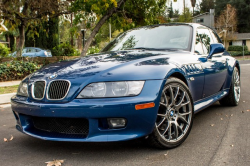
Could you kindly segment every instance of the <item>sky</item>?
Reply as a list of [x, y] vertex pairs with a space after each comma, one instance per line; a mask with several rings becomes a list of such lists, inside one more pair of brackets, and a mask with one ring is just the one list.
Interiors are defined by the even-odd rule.
[[[177, 2], [173, 2], [173, 0], [169, 0], [171, 1], [170, 2], [172, 1], [173, 3], [173, 8], [174, 10], [178, 9], [181, 14], [183, 10], [183, 0], [177, 0]], [[191, 1], [189, 0], [185, 0], [186, 7], [192, 8], [191, 3]], [[196, 4], [201, 2], [201, 0], [196, 0]]]

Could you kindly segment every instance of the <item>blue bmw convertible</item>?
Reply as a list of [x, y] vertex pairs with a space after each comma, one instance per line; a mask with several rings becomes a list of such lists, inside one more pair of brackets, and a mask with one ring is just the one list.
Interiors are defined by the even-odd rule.
[[121, 34], [106, 46], [101, 53], [87, 56], [76, 60], [59, 62], [45, 66], [21, 81], [17, 94], [11, 98], [12, 109], [16, 120], [16, 128], [21, 132], [34, 137], [46, 140], [57, 141], [92, 142], [124, 141], [139, 138], [145, 138], [148, 143], [159, 148], [174, 148], [183, 143], [188, 136], [192, 127], [194, 114], [204, 109], [217, 101], [226, 106], [237, 106], [240, 99], [240, 63], [227, 52], [216, 32], [209, 28], [199, 24], [162, 24], [142, 27], [130, 30]]

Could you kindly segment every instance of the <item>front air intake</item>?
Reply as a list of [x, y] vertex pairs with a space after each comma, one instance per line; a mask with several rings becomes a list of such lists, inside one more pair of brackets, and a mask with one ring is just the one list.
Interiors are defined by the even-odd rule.
[[41, 100], [43, 99], [45, 91], [45, 86], [46, 82], [44, 81], [38, 81], [34, 82], [34, 83], [32, 87], [32, 96], [34, 99]]
[[50, 82], [50, 84], [48, 85], [47, 98], [50, 100], [61, 100], [65, 98], [66, 97], [70, 87], [70, 82], [66, 80], [57, 80]]

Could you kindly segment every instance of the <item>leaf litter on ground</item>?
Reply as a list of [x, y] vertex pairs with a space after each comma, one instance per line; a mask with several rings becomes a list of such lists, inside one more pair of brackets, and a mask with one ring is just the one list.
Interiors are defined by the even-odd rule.
[[10, 139], [9, 140], [6, 138], [4, 138], [4, 142], [9, 142], [13, 140], [15, 138], [11, 135]]
[[55, 160], [51, 161], [45, 162], [47, 165], [48, 166], [61, 166], [62, 164], [63, 162], [64, 164], [64, 160]]

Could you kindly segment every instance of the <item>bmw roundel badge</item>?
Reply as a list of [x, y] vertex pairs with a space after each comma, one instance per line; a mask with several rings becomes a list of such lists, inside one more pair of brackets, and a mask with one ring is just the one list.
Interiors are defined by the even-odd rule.
[[57, 74], [52, 74], [54, 75], [49, 76], [49, 79], [53, 79], [57, 77]]

